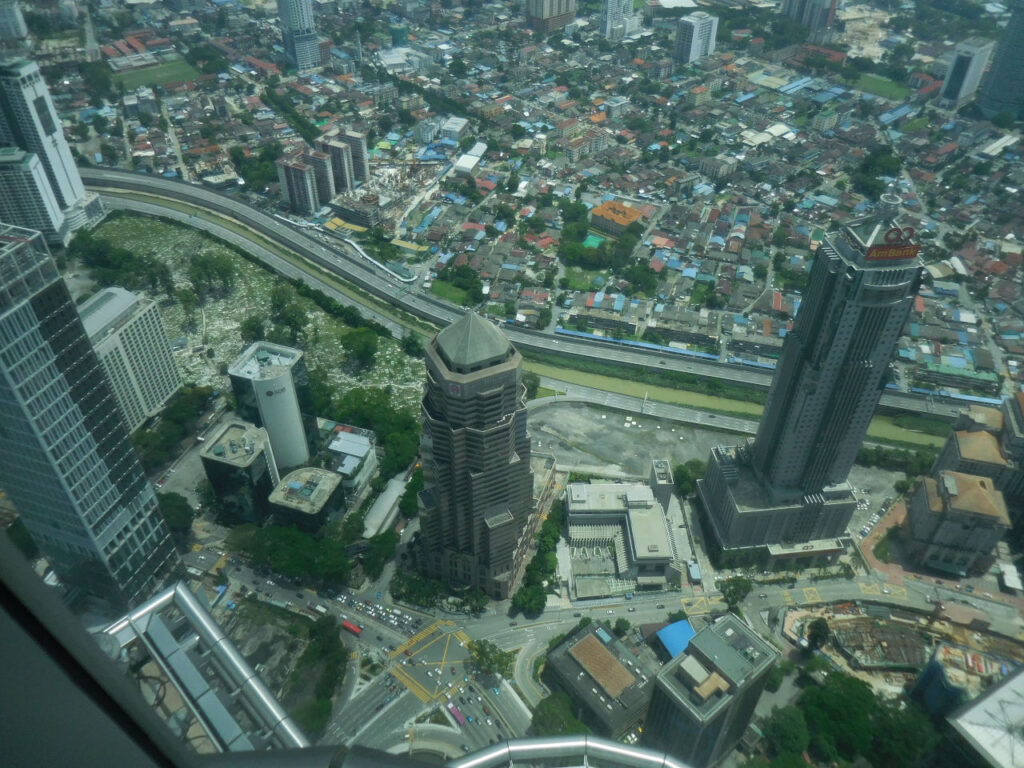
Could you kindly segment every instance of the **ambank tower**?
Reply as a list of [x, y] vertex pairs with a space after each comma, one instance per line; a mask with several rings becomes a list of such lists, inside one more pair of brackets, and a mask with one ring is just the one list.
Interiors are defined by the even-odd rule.
[[891, 218], [899, 201], [884, 195], [881, 215], [856, 219], [825, 237], [813, 263], [807, 291], [791, 330], [786, 337], [755, 440], [736, 447], [716, 447], [711, 450], [706, 476], [698, 482], [699, 497], [716, 547], [731, 560], [766, 562], [794, 558], [807, 566], [842, 553], [841, 537], [857, 504], [847, 479], [888, 378], [889, 365], [921, 280], [922, 269], [912, 231], [901, 227]]

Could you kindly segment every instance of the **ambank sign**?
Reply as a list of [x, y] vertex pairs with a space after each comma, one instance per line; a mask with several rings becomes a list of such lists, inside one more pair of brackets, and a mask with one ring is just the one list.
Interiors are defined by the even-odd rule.
[[885, 243], [869, 247], [865, 256], [866, 261], [908, 260], [916, 258], [920, 249], [920, 245], [911, 243], [915, 233], [914, 228], [902, 228], [894, 227], [886, 232], [884, 237]]

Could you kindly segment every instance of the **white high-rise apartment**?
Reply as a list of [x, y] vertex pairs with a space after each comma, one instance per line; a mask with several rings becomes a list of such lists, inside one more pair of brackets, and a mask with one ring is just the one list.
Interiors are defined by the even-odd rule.
[[715, 44], [717, 32], [718, 18], [701, 11], [699, 11], [679, 19], [677, 23], [674, 54], [676, 59], [689, 63], [709, 55], [715, 51]]
[[302, 73], [311, 71], [321, 66], [319, 47], [314, 18], [312, 0], [278, 0], [278, 9], [284, 47], [289, 63]]
[[158, 310], [155, 302], [118, 287], [109, 287], [94, 295], [78, 309], [86, 331], [103, 367], [129, 430], [134, 431], [150, 417], [158, 413], [181, 385], [181, 378], [174, 362]]
[[0, 40], [23, 40], [29, 35], [19, 4], [14, 0], [0, 0]]
[[9, 495], [33, 539], [66, 587], [103, 596], [118, 604], [138, 604], [177, 573], [180, 563], [168, 530], [157, 508], [156, 496], [135, 455], [111, 388], [86, 334], [68, 290], [39, 232], [0, 224], [0, 485]]
[[70, 231], [65, 216], [52, 191], [44, 169], [37, 156], [15, 147], [0, 148], [0, 220], [41, 232], [48, 243], [65, 246], [70, 238]]
[[48, 89], [36, 63], [21, 59], [0, 62], [0, 144], [19, 147], [38, 156], [45, 170], [55, 197], [62, 208], [68, 208], [80, 202], [86, 193], [53, 105]]
[[633, 9], [632, 0], [603, 0], [601, 15], [601, 22], [600, 33], [606, 40], [621, 40], [628, 32], [629, 21]]

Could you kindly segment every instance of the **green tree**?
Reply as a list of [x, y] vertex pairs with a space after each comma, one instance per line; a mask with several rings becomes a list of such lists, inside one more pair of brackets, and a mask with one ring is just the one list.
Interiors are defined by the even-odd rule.
[[513, 595], [512, 604], [513, 608], [527, 615], [538, 615], [543, 612], [546, 604], [546, 594], [542, 586], [534, 586], [524, 585]]
[[753, 585], [750, 579], [740, 576], [736, 576], [725, 580], [720, 585], [723, 597], [730, 609], [734, 609], [745, 599], [752, 589]]
[[423, 471], [421, 467], [415, 470], [409, 480], [406, 486], [402, 497], [399, 503], [399, 510], [405, 518], [411, 518], [416, 516], [418, 512], [418, 493], [424, 489]]
[[613, 631], [617, 637], [624, 637], [631, 627], [630, 621], [623, 617], [618, 617], [613, 626]]
[[870, 757], [871, 762], [875, 765], [891, 768], [909, 768], [916, 765], [935, 748], [939, 738], [931, 720], [927, 716], [913, 701], [902, 705], [894, 700], [882, 704], [874, 720], [874, 735]]
[[522, 375], [522, 382], [526, 388], [526, 395], [528, 400], [536, 398], [540, 385], [540, 376], [534, 372], [530, 371], [524, 371]]
[[188, 535], [191, 531], [195, 513], [185, 497], [175, 492], [158, 493], [157, 497], [159, 509], [168, 527], [172, 533]]
[[370, 367], [373, 363], [378, 349], [378, 337], [372, 330], [365, 328], [359, 328], [346, 334], [342, 342], [350, 359], [355, 361], [362, 368]]
[[873, 721], [878, 710], [878, 705], [871, 689], [865, 682], [834, 671], [827, 676], [822, 686], [811, 686], [805, 689], [799, 703], [811, 733], [820, 734], [826, 746], [833, 746], [840, 756], [852, 761], [857, 755], [868, 755], [873, 743], [874, 733]]
[[363, 569], [369, 578], [375, 580], [380, 577], [387, 562], [394, 556], [398, 540], [398, 534], [390, 528], [372, 537], [368, 540], [368, 548], [362, 558]]
[[823, 617], [819, 617], [810, 622], [807, 629], [806, 637], [809, 650], [813, 651], [818, 649], [827, 643], [830, 637], [830, 629], [827, 620]]
[[670, 612], [667, 616], [668, 622], [673, 623], [680, 621], [687, 620], [687, 615], [684, 609], [680, 609]]
[[774, 708], [764, 727], [764, 735], [775, 755], [786, 753], [800, 754], [807, 749], [810, 739], [810, 734], [803, 713], [794, 705], [781, 708]]
[[532, 725], [534, 732], [539, 736], [550, 736], [572, 734], [586, 734], [590, 732], [586, 725], [575, 716], [571, 699], [567, 694], [558, 690], [540, 701], [534, 711]]
[[248, 344], [265, 338], [265, 319], [260, 315], [250, 315], [243, 319], [240, 324], [239, 331], [243, 342]]
[[472, 662], [476, 668], [487, 674], [498, 674], [505, 678], [512, 678], [516, 653], [512, 651], [504, 651], [492, 642], [486, 640], [470, 641], [467, 648]]

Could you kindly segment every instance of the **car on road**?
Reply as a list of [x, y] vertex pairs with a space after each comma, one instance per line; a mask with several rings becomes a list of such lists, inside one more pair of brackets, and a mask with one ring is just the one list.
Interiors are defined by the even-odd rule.
[[573, 616], [574, 618], [578, 618], [582, 617], [582, 614], [578, 612], [576, 613], [574, 613]]
[[450, 669], [452, 675], [456, 675], [456, 669], [453, 665]]
[[483, 710], [486, 715], [490, 715], [492, 713], [487, 705], [483, 705]]
[[606, 611], [608, 615], [614, 615], [615, 611], [611, 609], [610, 609]]
[[636, 608], [631, 606], [631, 607], [628, 608], [628, 612], [636, 612]]
[[470, 752], [470, 748], [465, 744], [461, 744], [461, 748], [464, 753], [466, 753]]
[[760, 599], [767, 599], [768, 595], [765, 593], [760, 593], [759, 596]]
[[500, 691], [498, 687], [495, 687], [494, 686], [493, 691], [495, 694], [496, 695], [500, 695]]

